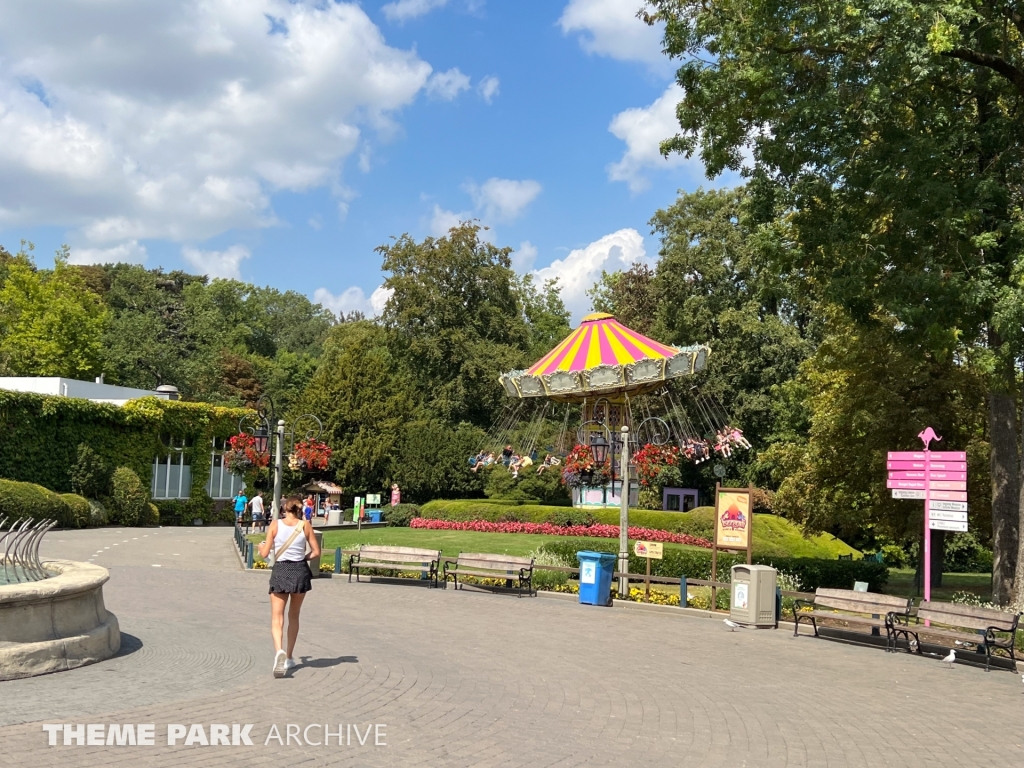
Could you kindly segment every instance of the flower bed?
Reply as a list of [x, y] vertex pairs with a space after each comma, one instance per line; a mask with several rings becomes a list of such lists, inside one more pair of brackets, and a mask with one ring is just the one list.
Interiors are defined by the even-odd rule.
[[[549, 523], [507, 522], [491, 522], [482, 520], [462, 521], [454, 521], [420, 518], [414, 518], [410, 524], [411, 528], [442, 530], [457, 530], [494, 533], [517, 533], [580, 537], [619, 538], [619, 526], [599, 524], [587, 526], [560, 526]], [[628, 528], [628, 536], [633, 539], [691, 545], [711, 549], [711, 542], [691, 535], [634, 526]]]

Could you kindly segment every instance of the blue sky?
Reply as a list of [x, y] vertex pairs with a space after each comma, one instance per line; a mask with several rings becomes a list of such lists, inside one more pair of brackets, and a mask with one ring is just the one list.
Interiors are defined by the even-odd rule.
[[304, 292], [338, 311], [380, 309], [380, 259], [372, 250], [393, 235], [434, 236], [460, 218], [474, 217], [490, 227], [495, 242], [515, 248], [517, 269], [560, 279], [576, 319], [588, 308], [584, 291], [603, 269], [621, 268], [658, 252], [646, 223], [657, 208], [670, 204], [678, 189], [709, 185], [698, 162], [660, 159], [656, 143], [674, 132], [672, 66], [659, 52], [659, 34], [634, 18], [638, 0], [398, 0], [359, 3], [213, 0], [111, 0], [88, 14], [70, 0], [11, 0], [0, 7], [0, 173], [9, 180], [0, 191], [0, 242], [12, 249], [22, 237], [34, 241], [41, 265], [62, 241], [71, 244], [73, 260], [88, 263], [122, 260], [240, 279]]

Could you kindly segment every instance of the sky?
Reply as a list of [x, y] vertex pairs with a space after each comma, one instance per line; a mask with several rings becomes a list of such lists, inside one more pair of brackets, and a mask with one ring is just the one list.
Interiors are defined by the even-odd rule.
[[300, 291], [336, 312], [378, 313], [386, 300], [377, 247], [404, 233], [418, 239], [442, 235], [458, 221], [477, 219], [491, 242], [512, 248], [516, 271], [557, 279], [575, 321], [590, 309], [586, 291], [602, 273], [656, 258], [658, 244], [647, 223], [656, 210], [672, 204], [678, 190], [722, 185], [731, 179], [706, 180], [699, 159], [662, 158], [657, 145], [678, 131], [673, 112], [682, 94], [673, 81], [674, 65], [661, 52], [660, 31], [637, 20], [638, 0], [6, 0], [0, 4], [0, 241], [11, 251], [24, 239], [35, 243], [37, 264], [49, 267], [50, 253], [67, 242], [73, 263], [131, 262]]

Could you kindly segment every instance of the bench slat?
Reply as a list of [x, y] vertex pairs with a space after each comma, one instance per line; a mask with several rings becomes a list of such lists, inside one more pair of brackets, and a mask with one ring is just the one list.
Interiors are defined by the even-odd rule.
[[863, 602], [889, 606], [889, 610], [899, 609], [905, 610], [908, 603], [908, 598], [878, 593], [819, 587], [815, 593], [815, 602], [820, 598], [839, 599], [855, 602]]
[[374, 568], [416, 571], [422, 571], [426, 572], [431, 570], [430, 564], [412, 563], [403, 562], [401, 563], [370, 561], [359, 561], [354, 566], [359, 569], [370, 569]]
[[430, 560], [439, 559], [441, 552], [438, 550], [382, 545], [362, 545], [359, 549], [360, 557], [367, 556], [388, 555], [380, 559], [400, 559], [394, 556], [402, 556], [417, 557], [423, 559]]
[[478, 561], [493, 562], [503, 564], [514, 564], [518, 566], [532, 566], [534, 562], [532, 558], [521, 556], [516, 556], [501, 554], [477, 553], [459, 553], [458, 562], [469, 561]]
[[459, 568], [455, 573], [461, 576], [464, 575], [478, 576], [486, 578], [507, 579], [519, 579], [519, 572], [511, 573], [504, 572], [463, 569]]
[[829, 597], [823, 598], [815, 596], [814, 605], [857, 613], [878, 614], [883, 616], [890, 612], [905, 613], [907, 608], [907, 599], [903, 600], [902, 604], [895, 606], [890, 603], [878, 603], [871, 601], [855, 601]]
[[811, 611], [807, 612], [800, 612], [798, 616], [813, 616], [817, 618], [827, 618], [845, 622], [867, 624], [878, 626], [885, 626], [885, 617], [883, 616], [877, 619], [862, 616], [829, 612], [827, 611]]
[[[488, 569], [488, 570], [518, 572], [521, 570], [532, 570], [532, 563], [496, 562], [472, 560], [464, 560], [460, 559], [455, 565], [454, 570], [461, 572], [467, 568]], [[449, 570], [453, 570], [452, 566], [449, 566]]]
[[1014, 622], [1015, 614], [977, 606], [969, 606], [945, 602], [932, 601], [921, 603], [917, 612], [919, 619], [926, 619], [953, 626], [966, 627], [977, 629], [985, 629], [991, 626], [1011, 627]]

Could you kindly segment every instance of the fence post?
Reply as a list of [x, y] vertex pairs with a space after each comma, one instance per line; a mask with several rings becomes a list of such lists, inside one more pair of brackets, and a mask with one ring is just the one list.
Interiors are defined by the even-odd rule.
[[251, 542], [247, 542], [247, 556], [246, 560], [248, 569], [252, 569], [254, 565], [254, 546]]
[[340, 546], [335, 549], [334, 574], [341, 574], [342, 560], [342, 550]]
[[775, 629], [778, 629], [779, 623], [779, 619], [781, 614], [782, 606], [782, 592], [781, 587], [777, 586], [776, 589], [776, 600], [775, 623]]
[[680, 575], [680, 607], [686, 608], [688, 604], [687, 575]]

